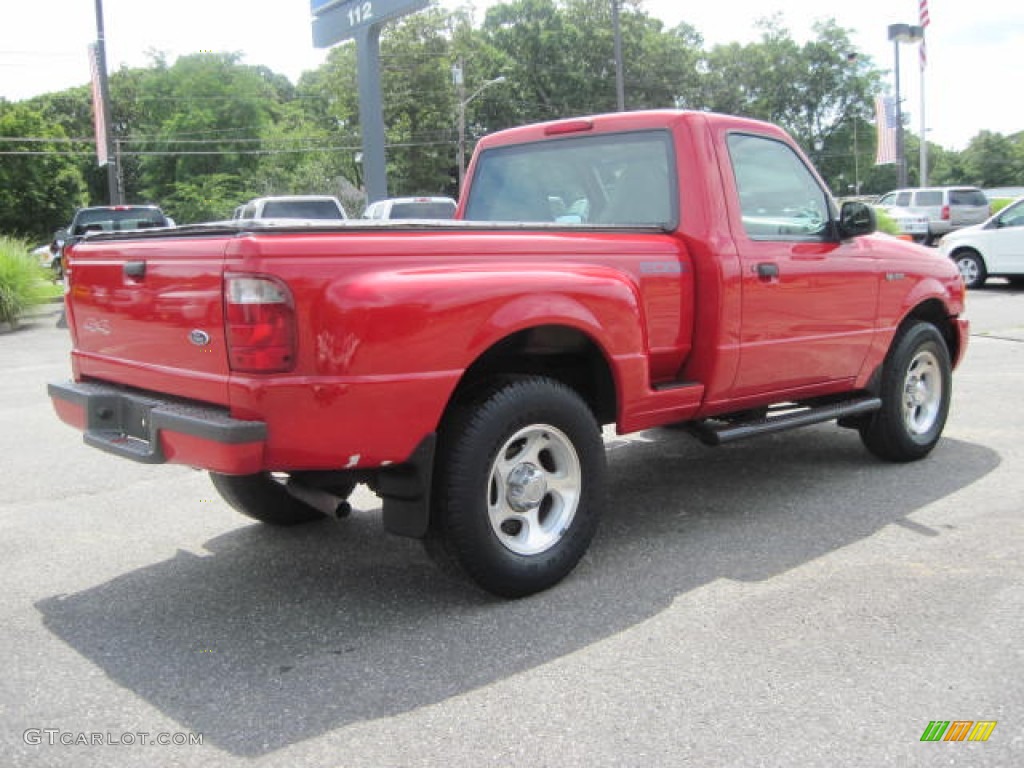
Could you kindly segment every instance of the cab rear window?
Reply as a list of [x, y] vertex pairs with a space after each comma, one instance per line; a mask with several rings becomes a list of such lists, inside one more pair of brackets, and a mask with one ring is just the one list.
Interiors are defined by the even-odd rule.
[[127, 208], [123, 209], [101, 209], [80, 211], [75, 220], [72, 235], [80, 235], [90, 232], [108, 232], [129, 231], [138, 229], [167, 226], [167, 219], [160, 210], [148, 208]]
[[673, 149], [667, 131], [641, 131], [632, 133], [599, 135], [546, 141], [487, 150], [481, 155], [470, 187], [465, 216], [467, 220], [509, 222], [552, 222], [569, 225], [591, 225], [603, 227], [652, 226], [669, 230], [677, 225], [678, 198], [675, 181]]

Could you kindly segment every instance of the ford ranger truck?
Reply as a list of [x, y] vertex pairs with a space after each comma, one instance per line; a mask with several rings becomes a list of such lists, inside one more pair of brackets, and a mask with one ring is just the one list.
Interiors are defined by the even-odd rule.
[[593, 537], [606, 495], [602, 426], [626, 433], [679, 423], [711, 446], [829, 420], [858, 431], [866, 449], [885, 461], [906, 462], [926, 457], [941, 437], [950, 404], [952, 371], [965, 351], [964, 287], [956, 266], [933, 250], [877, 233], [872, 208], [854, 201], [838, 206], [803, 153], [782, 129], [763, 122], [700, 112], [656, 111], [597, 116], [516, 128], [485, 137], [476, 150], [455, 222], [354, 221], [292, 228], [240, 221], [124, 235], [90, 235], [68, 253], [72, 380], [48, 386], [57, 414], [96, 448], [139, 462], [184, 464], [209, 471], [214, 486], [232, 507], [266, 524], [290, 525], [345, 512], [352, 487], [363, 482], [381, 497], [384, 528], [423, 540], [428, 551], [498, 596], [517, 597], [551, 587], [572, 571]]

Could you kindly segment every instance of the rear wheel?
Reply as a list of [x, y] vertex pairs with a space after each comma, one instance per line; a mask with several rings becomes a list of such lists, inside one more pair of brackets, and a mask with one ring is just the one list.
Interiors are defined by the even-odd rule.
[[604, 494], [605, 458], [600, 428], [588, 406], [572, 389], [550, 379], [533, 377], [497, 384], [452, 412], [442, 428], [434, 496], [432, 527], [426, 541], [427, 551], [447, 565], [455, 564], [489, 592], [504, 597], [521, 597], [551, 587], [571, 572], [586, 551], [596, 529]]
[[860, 434], [864, 445], [878, 457], [889, 461], [906, 462], [924, 458], [934, 447], [940, 438], [947, 418], [951, 395], [952, 380], [949, 353], [944, 339], [935, 326], [922, 322], [908, 326], [897, 335], [883, 369], [881, 387], [882, 407], [861, 425]]
[[211, 481], [218, 492], [227, 503], [242, 514], [265, 523], [278, 526], [291, 526], [323, 518], [323, 513], [291, 495], [286, 488], [287, 477], [266, 472], [241, 476], [228, 475], [210, 472]]
[[985, 264], [980, 254], [973, 250], [963, 250], [956, 253], [955, 262], [960, 272], [966, 287], [970, 289], [979, 288], [983, 286], [987, 278], [987, 272]]

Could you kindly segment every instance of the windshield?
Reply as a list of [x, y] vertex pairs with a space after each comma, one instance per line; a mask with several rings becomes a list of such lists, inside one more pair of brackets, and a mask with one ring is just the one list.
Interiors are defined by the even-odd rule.
[[675, 227], [677, 203], [673, 157], [669, 134], [663, 130], [580, 137], [491, 149], [482, 153], [470, 187], [465, 216], [467, 220], [545, 222], [602, 226], [655, 226], [669, 230]]

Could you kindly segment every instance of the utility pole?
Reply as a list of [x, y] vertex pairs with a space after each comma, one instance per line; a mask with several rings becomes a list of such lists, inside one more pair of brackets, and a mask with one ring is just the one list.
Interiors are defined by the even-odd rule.
[[619, 10], [619, 0], [611, 0], [611, 7], [613, 31], [616, 80], [617, 111], [621, 112], [625, 110], [624, 75], [621, 28]]
[[[123, 203], [118, 182], [118, 171], [116, 165], [116, 159], [111, 151], [110, 133], [111, 129], [111, 113], [105, 49], [105, 39], [102, 0], [95, 0], [95, 9], [97, 29], [97, 37], [95, 59], [96, 72], [99, 91], [99, 103], [96, 107], [101, 113], [97, 117], [97, 124], [102, 124], [104, 130], [96, 136], [98, 158], [106, 160], [109, 203], [115, 206]], [[99, 143], [103, 143], [102, 150]]]
[[461, 195], [465, 172], [465, 148], [466, 116], [465, 84], [464, 73], [464, 58], [460, 57], [456, 66], [452, 68], [453, 84], [455, 85], [458, 104], [457, 127], [458, 138], [457, 153], [458, 185], [459, 196]]

